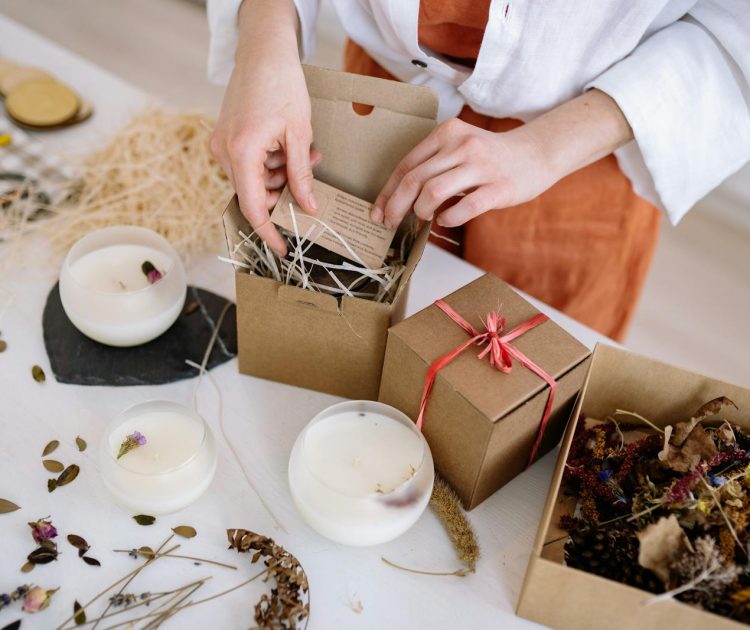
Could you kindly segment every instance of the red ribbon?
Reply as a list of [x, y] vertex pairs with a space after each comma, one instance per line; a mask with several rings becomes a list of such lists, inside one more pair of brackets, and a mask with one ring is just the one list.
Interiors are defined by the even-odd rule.
[[550, 386], [547, 402], [527, 463], [527, 467], [534, 461], [547, 427], [557, 385], [556, 381], [540, 367], [513, 346], [509, 342], [548, 320], [546, 315], [539, 313], [502, 336], [507, 319], [496, 312], [490, 312], [486, 315], [484, 323], [486, 331], [480, 332], [464, 319], [444, 301], [438, 299], [434, 304], [470, 335], [470, 339], [458, 347], [435, 360], [430, 366], [426, 374], [416, 426], [421, 431], [427, 404], [437, 373], [472, 345], [480, 346], [488, 344], [478, 355], [479, 360], [489, 355], [490, 365], [503, 373], [510, 373], [513, 367], [512, 358], [536, 374]]

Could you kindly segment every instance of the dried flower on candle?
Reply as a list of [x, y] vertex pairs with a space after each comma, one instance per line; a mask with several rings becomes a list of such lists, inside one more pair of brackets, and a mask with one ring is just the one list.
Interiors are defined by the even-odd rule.
[[610, 417], [603, 422], [581, 418], [572, 442], [563, 475], [564, 491], [577, 499], [576, 517], [569, 513], [560, 519], [560, 527], [569, 532], [564, 548], [567, 565], [655, 593], [649, 604], [674, 599], [750, 624], [750, 606], [744, 604], [744, 592], [750, 593], [750, 434], [721, 416], [725, 409], [737, 407], [729, 398], [719, 397], [703, 405], [686, 420], [661, 427], [637, 413], [619, 410], [615, 413], [639, 420], [625, 425]]
[[36, 613], [48, 607], [52, 597], [58, 589], [53, 589], [49, 590], [38, 586], [35, 586], [28, 591], [24, 598], [22, 608], [23, 611], [31, 613]]
[[126, 437], [121, 444], [116, 458], [119, 459], [132, 450], [147, 443], [146, 437], [138, 431], [136, 431]]
[[141, 269], [150, 284], [153, 284], [160, 280], [164, 275], [149, 261], [144, 261], [141, 266]]
[[32, 537], [37, 544], [40, 544], [44, 541], [57, 537], [58, 533], [57, 530], [50, 520], [45, 518], [41, 518], [34, 522], [29, 522], [28, 524], [32, 531]]

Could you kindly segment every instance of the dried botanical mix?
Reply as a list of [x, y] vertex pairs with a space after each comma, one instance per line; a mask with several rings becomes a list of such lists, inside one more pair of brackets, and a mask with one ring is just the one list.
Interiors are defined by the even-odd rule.
[[750, 433], [720, 417], [723, 408], [736, 405], [724, 396], [705, 403], [691, 418], [662, 428], [636, 413], [619, 410], [603, 421], [582, 418], [572, 442], [563, 477], [563, 491], [575, 498], [576, 511], [560, 518], [560, 526], [569, 533], [564, 547], [567, 565], [655, 593], [653, 601], [675, 599], [745, 623], [750, 623], [750, 527]]

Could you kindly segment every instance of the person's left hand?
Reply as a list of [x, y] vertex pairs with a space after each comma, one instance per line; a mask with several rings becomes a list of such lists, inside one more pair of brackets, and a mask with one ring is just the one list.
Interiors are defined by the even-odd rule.
[[419, 218], [429, 221], [444, 203], [458, 195], [463, 195], [455, 204], [441, 211], [435, 220], [439, 225], [449, 227], [462, 225], [474, 217], [491, 209], [513, 206], [534, 198], [554, 183], [555, 179], [547, 165], [541, 142], [523, 126], [505, 133], [492, 133], [454, 118], [441, 123], [399, 163], [375, 202], [371, 214], [371, 219], [392, 228], [398, 226], [405, 216], [412, 208]]

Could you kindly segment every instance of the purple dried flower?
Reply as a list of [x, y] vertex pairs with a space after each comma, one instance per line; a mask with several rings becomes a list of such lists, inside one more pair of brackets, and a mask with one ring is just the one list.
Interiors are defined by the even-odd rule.
[[149, 283], [153, 284], [160, 280], [164, 275], [149, 261], [143, 261], [141, 268]]
[[34, 522], [30, 522], [28, 523], [32, 530], [32, 537], [37, 544], [41, 544], [43, 541], [55, 538], [58, 534], [57, 530], [50, 520], [41, 518]]
[[136, 430], [125, 438], [121, 444], [117, 457], [119, 459], [130, 451], [147, 443], [146, 437], [143, 434]]

